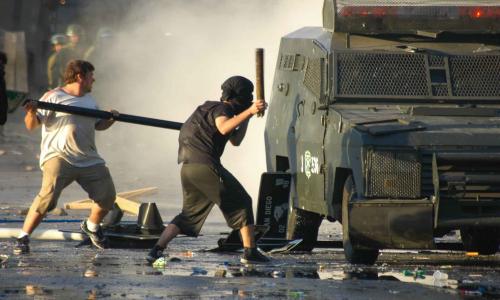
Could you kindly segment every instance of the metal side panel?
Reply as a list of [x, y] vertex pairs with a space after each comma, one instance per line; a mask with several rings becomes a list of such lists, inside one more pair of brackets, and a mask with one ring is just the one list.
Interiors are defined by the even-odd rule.
[[350, 232], [354, 239], [362, 245], [385, 248], [411, 249], [424, 249], [433, 247], [433, 204], [426, 201], [417, 200], [413, 201], [401, 200], [403, 201], [372, 201], [361, 203], [350, 204]]

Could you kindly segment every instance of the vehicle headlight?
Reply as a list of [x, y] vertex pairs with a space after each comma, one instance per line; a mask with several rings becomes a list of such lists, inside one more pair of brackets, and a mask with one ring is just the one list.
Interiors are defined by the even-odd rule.
[[369, 149], [366, 153], [365, 166], [364, 170], [365, 176], [365, 197], [401, 198], [421, 198], [421, 164], [418, 152], [410, 151], [384, 151]]

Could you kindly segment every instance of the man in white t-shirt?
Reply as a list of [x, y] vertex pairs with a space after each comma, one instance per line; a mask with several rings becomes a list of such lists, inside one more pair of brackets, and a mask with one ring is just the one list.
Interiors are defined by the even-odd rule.
[[[20, 254], [29, 253], [29, 236], [39, 224], [47, 212], [55, 208], [59, 197], [63, 189], [75, 180], [88, 193], [89, 197], [95, 202], [88, 218], [82, 222], [81, 227], [82, 231], [87, 234], [95, 246], [102, 249], [107, 248], [107, 241], [99, 225], [107, 213], [112, 209], [116, 196], [114, 184], [104, 160], [99, 156], [95, 144], [95, 130], [106, 130], [114, 123], [114, 119], [104, 120], [39, 109], [33, 101], [25, 105], [26, 115], [24, 120], [27, 129], [31, 131], [41, 125], [42, 131], [40, 166], [43, 172], [43, 177], [41, 190], [34, 200], [25, 219], [22, 231], [14, 247], [14, 254]], [[92, 109], [97, 109], [97, 104], [90, 94], [94, 80], [93, 74], [94, 68], [90, 62], [79, 60], [71, 60], [65, 70], [64, 78], [65, 86], [46, 92], [40, 101], [64, 105], [74, 106]], [[114, 116], [118, 115], [117, 111], [112, 110]]]

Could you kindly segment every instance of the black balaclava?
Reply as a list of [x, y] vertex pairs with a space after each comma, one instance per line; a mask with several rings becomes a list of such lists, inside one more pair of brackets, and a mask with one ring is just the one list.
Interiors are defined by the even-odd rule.
[[222, 91], [221, 101], [228, 101], [232, 106], [237, 114], [241, 113], [252, 105], [254, 87], [251, 81], [244, 77], [240, 76], [234, 76], [229, 78], [223, 83], [221, 87]]

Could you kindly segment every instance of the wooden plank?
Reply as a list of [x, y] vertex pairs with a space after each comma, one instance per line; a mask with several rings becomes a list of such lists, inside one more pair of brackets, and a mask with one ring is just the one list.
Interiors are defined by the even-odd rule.
[[89, 209], [93, 206], [93, 201], [89, 201], [91, 202], [83, 202], [77, 203], [71, 202], [73, 203], [67, 203], [64, 205], [64, 209], [82, 210]]
[[[135, 211], [130, 202], [135, 202], [139, 204], [141, 202], [137, 199], [141, 196], [153, 195], [157, 193], [158, 189], [157, 187], [149, 187], [145, 188], [129, 191], [117, 193], [117, 200], [119, 196], [120, 197], [128, 201], [124, 205], [125, 207], [130, 208], [131, 211]], [[64, 204], [64, 209], [76, 209], [74, 210], [83, 209], [90, 209], [93, 204], [93, 200], [88, 198], [87, 199], [83, 199], [69, 202]], [[138, 213], [138, 208], [137, 211]]]
[[130, 200], [134, 200], [141, 196], [144, 196], [153, 195], [157, 193], [158, 189], [157, 187], [146, 187], [148, 188], [144, 188], [130, 191], [118, 193], [117, 196], [118, 196], [129, 199]]
[[134, 201], [118, 196], [117, 196], [115, 201], [116, 203], [122, 211], [135, 215], [139, 215], [139, 210], [141, 203], [139, 202]]

